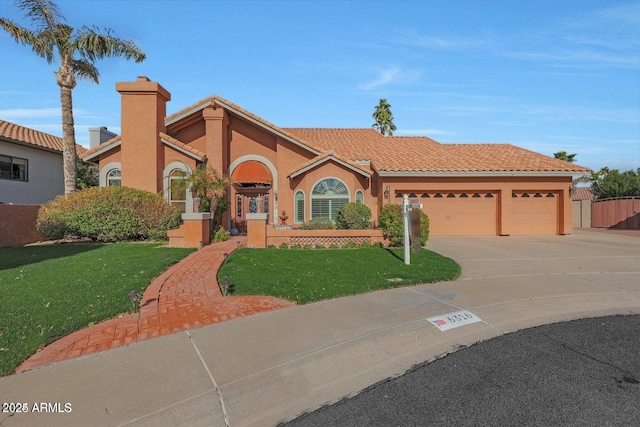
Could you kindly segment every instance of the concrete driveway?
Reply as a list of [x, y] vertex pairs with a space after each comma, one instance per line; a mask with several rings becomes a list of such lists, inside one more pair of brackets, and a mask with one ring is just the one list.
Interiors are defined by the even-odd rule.
[[[2, 426], [29, 425], [103, 425], [240, 426], [273, 425], [354, 394], [386, 378], [398, 376], [414, 366], [469, 345], [524, 328], [566, 320], [612, 314], [640, 314], [640, 238], [584, 232], [568, 236], [532, 237], [440, 237], [429, 240], [428, 248], [457, 259], [464, 271], [458, 281], [399, 288], [273, 311], [159, 338], [0, 379], [0, 392], [3, 402], [52, 402], [71, 403], [72, 411], [63, 413], [0, 414]], [[482, 320], [442, 332], [428, 318], [462, 310], [471, 312]]]

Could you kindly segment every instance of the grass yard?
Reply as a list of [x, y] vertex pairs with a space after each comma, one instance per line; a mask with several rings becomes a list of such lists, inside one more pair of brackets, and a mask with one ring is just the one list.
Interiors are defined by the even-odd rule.
[[248, 249], [234, 250], [218, 273], [219, 283], [228, 278], [234, 295], [268, 295], [283, 298], [299, 304], [413, 284], [452, 280], [458, 277], [461, 270], [459, 265], [453, 260], [423, 248], [419, 254], [411, 254], [411, 266], [403, 264], [403, 248], [382, 248], [318, 250]]
[[131, 304], [127, 294], [134, 289], [141, 292], [158, 276], [171, 265], [189, 254], [192, 249], [159, 248], [158, 244], [136, 243], [118, 243], [114, 244], [72, 244], [7, 248], [0, 248], [0, 375], [10, 374], [24, 360], [44, 346], [75, 331], [132, 310]]

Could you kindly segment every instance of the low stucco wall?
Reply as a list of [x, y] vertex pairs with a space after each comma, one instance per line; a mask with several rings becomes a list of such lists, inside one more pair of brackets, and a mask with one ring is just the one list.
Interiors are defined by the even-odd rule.
[[43, 240], [45, 239], [36, 232], [37, 215], [40, 205], [14, 205], [2, 204], [0, 207], [0, 247], [7, 246], [21, 246]]
[[297, 245], [314, 247], [320, 245], [326, 247], [330, 247], [331, 245], [342, 246], [348, 242], [360, 243], [367, 242], [371, 244], [380, 243], [386, 244], [382, 231], [378, 230], [321, 230], [277, 229], [272, 226], [267, 226], [267, 245], [272, 245], [279, 247], [283, 242], [289, 246]]

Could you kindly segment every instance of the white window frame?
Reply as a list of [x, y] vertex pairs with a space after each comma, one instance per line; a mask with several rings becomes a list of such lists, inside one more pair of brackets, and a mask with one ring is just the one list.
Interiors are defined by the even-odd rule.
[[[299, 224], [305, 223], [306, 215], [306, 197], [304, 191], [300, 190], [297, 190], [294, 195], [294, 223]], [[300, 210], [298, 197], [299, 193], [302, 197], [302, 209]]]
[[[356, 190], [355, 195], [354, 202], [357, 203], [364, 204], [365, 200], [364, 193], [361, 189], [357, 189], [359, 190]], [[360, 195], [361, 199], [359, 202], [358, 198]]]
[[[326, 177], [319, 180], [314, 184], [312, 188], [310, 197], [311, 205], [311, 219], [318, 218], [326, 218], [326, 215], [314, 215], [314, 201], [327, 200], [329, 201], [328, 212], [328, 218], [333, 222], [335, 221], [335, 217], [339, 208], [343, 204], [347, 203], [351, 200], [351, 196], [349, 188], [344, 181], [336, 177]], [[346, 195], [340, 195], [337, 197], [334, 195], [314, 195], [314, 191], [317, 186], [322, 182], [328, 180], [335, 180], [344, 187], [346, 191]], [[334, 207], [332, 202], [337, 199], [344, 199], [344, 203], [342, 203], [336, 208]]]
[[108, 175], [112, 170], [117, 169], [121, 171], [121, 178], [122, 176], [122, 167], [120, 162], [110, 162], [102, 167], [99, 174], [99, 187], [108, 187]]
[[[176, 170], [179, 170], [187, 174], [191, 174], [191, 169], [185, 164], [181, 162], [172, 162], [164, 168], [163, 173], [163, 194], [166, 201], [171, 204], [171, 179], [170, 174]], [[185, 213], [193, 213], [193, 197], [189, 188], [186, 191], [185, 209]]]

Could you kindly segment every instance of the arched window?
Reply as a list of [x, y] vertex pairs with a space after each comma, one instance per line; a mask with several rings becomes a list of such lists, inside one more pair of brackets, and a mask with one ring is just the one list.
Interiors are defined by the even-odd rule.
[[364, 204], [364, 194], [362, 190], [357, 190], [355, 194], [355, 202], [357, 203]]
[[107, 186], [121, 186], [121, 171], [119, 168], [115, 168], [110, 170], [107, 174]]
[[311, 219], [318, 218], [327, 218], [334, 222], [339, 209], [342, 205], [349, 202], [349, 193], [348, 189], [344, 183], [338, 179], [334, 178], [327, 178], [318, 182], [314, 187], [311, 194]]
[[169, 203], [177, 206], [182, 213], [186, 213], [187, 189], [179, 182], [185, 179], [185, 172], [179, 169], [173, 169], [169, 175]]
[[298, 190], [295, 194], [294, 201], [294, 223], [305, 223], [305, 197], [302, 191]]

